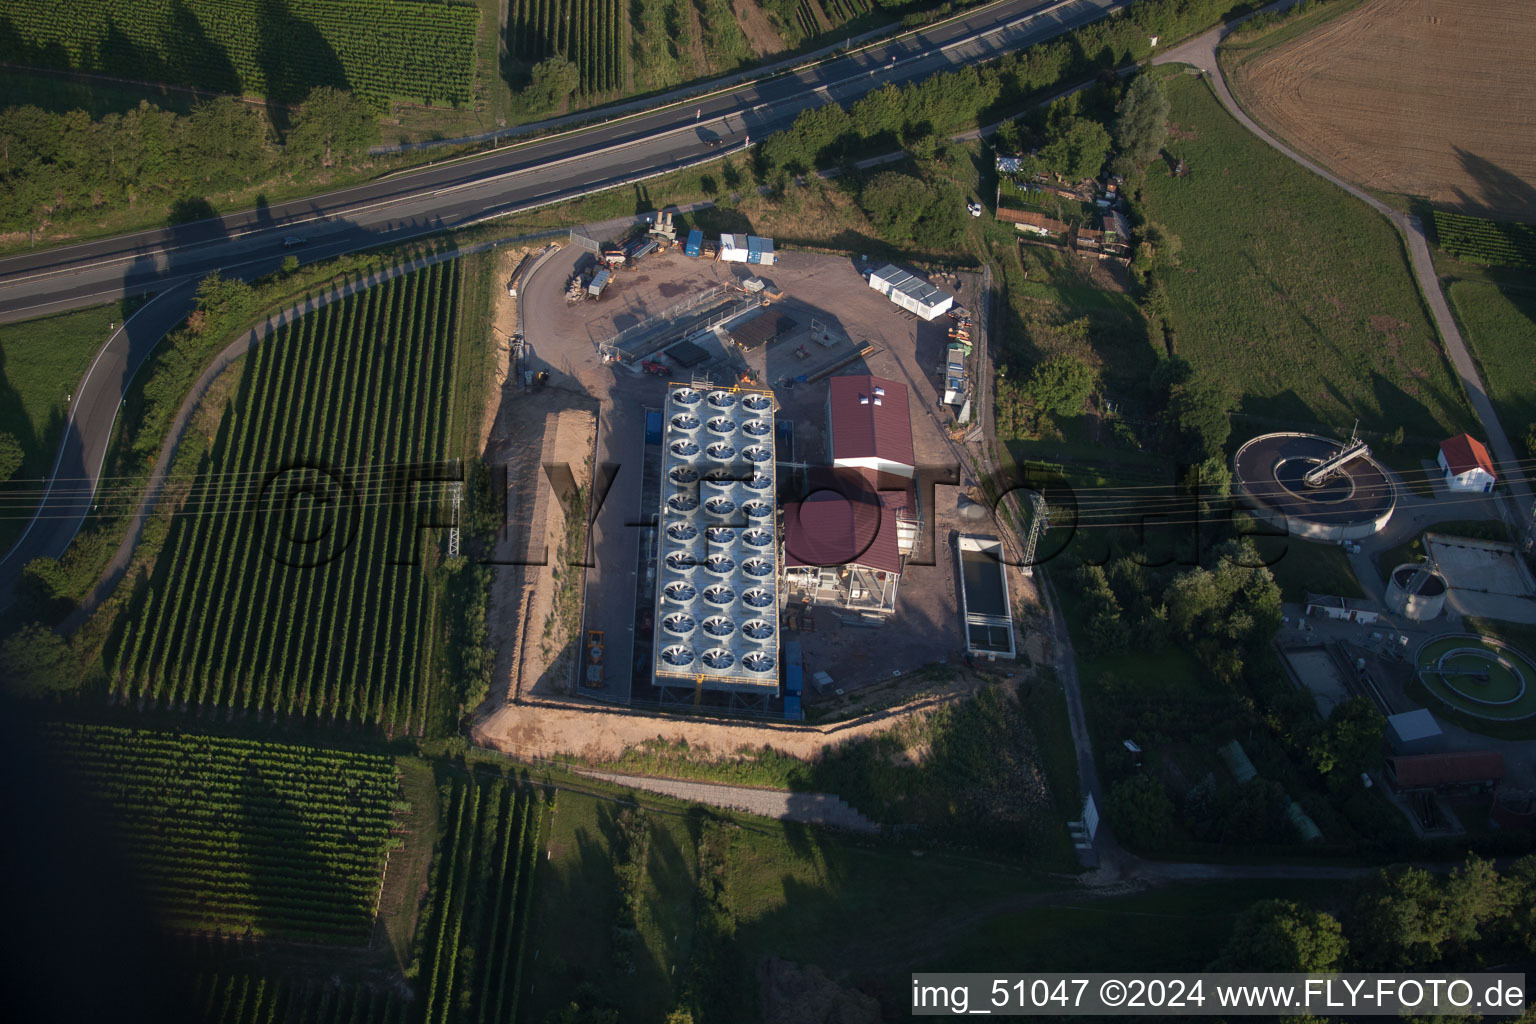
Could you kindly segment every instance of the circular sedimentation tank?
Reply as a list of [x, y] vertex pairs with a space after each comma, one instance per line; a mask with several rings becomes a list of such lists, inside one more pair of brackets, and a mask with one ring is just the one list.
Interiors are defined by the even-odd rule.
[[1386, 594], [1386, 604], [1391, 611], [1413, 621], [1427, 621], [1438, 617], [1443, 610], [1448, 587], [1444, 578], [1427, 562], [1399, 564], [1391, 573]]
[[1396, 507], [1396, 490], [1388, 473], [1372, 456], [1362, 455], [1350, 460], [1319, 485], [1308, 485], [1304, 476], [1346, 448], [1340, 441], [1316, 435], [1299, 433], [1272, 433], [1251, 439], [1239, 448], [1233, 462], [1234, 491], [1262, 520], [1292, 536], [1321, 541], [1355, 540], [1373, 535], [1385, 526]]
[[1518, 721], [1536, 716], [1536, 662], [1523, 652], [1492, 637], [1473, 634], [1453, 634], [1434, 637], [1422, 643], [1415, 656], [1415, 664], [1420, 683], [1438, 699], [1465, 714], [1494, 721]]

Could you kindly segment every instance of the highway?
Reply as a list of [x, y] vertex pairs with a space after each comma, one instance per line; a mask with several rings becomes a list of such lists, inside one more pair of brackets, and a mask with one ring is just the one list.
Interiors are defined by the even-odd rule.
[[774, 78], [743, 84], [710, 96], [466, 158], [397, 173], [360, 186], [219, 218], [0, 258], [0, 323], [106, 302], [128, 294], [161, 291], [172, 284], [216, 271], [247, 278], [269, 272], [282, 262], [284, 236], [299, 235], [309, 243], [295, 252], [308, 261], [465, 225], [493, 215], [546, 204], [606, 186], [626, 183], [734, 149], [788, 126], [801, 111], [835, 99], [846, 104], [887, 83], [900, 84], [1038, 42], [1128, 5], [1131, 0], [1005, 0], [944, 24]]

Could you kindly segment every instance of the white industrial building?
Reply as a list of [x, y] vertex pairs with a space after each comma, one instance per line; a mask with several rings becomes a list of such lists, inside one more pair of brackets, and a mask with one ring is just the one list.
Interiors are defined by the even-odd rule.
[[724, 262], [730, 262], [772, 265], [776, 262], [773, 240], [753, 235], [724, 233], [720, 236], [719, 259]]
[[776, 468], [773, 400], [769, 392], [738, 388], [705, 389], [674, 383], [670, 388], [664, 437], [653, 679], [657, 687], [703, 688], [763, 699], [778, 693], [778, 546], [775, 522]]
[[891, 264], [870, 273], [869, 280], [870, 287], [882, 293], [899, 306], [929, 321], [943, 314], [953, 306], [954, 297], [911, 273]]
[[1487, 449], [1480, 441], [1464, 433], [1441, 443], [1438, 459], [1438, 464], [1444, 476], [1444, 483], [1448, 490], [1466, 492], [1490, 493], [1496, 483], [1497, 477], [1491, 457]]

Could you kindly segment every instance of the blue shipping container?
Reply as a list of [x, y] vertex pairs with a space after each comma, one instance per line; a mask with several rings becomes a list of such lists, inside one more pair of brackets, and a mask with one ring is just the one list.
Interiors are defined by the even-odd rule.
[[685, 254], [691, 257], [697, 257], [701, 255], [701, 250], [703, 237], [701, 229], [694, 229], [689, 232], [686, 243]]
[[800, 695], [803, 691], [803, 676], [801, 646], [798, 641], [787, 641], [784, 648], [785, 668], [785, 691], [786, 699], [792, 695]]
[[660, 444], [662, 440], [662, 413], [657, 410], [651, 410], [646, 412], [646, 425], [645, 444]]
[[787, 696], [784, 700], [784, 715], [787, 720], [804, 720], [804, 715], [801, 698], [797, 696]]

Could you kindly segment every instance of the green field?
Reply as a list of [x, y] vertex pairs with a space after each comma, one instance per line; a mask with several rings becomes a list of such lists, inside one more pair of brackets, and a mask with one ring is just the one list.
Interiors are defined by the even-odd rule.
[[418, 530], [418, 523], [446, 522], [446, 485], [420, 481], [448, 470], [431, 467], [458, 454], [465, 425], [465, 347], [457, 326], [462, 261], [452, 261], [396, 279], [288, 324], [249, 355], [240, 382], [147, 582], [138, 589], [122, 628], [103, 655], [111, 687], [128, 700], [166, 707], [222, 708], [261, 715], [299, 716], [422, 733], [453, 705], [440, 691], [439, 574], [432, 571], [443, 531]]
[[[693, 1009], [695, 1020], [761, 1020], [758, 971], [767, 957], [817, 967], [842, 988], [856, 988], [890, 1006], [900, 1006], [913, 970], [968, 970], [981, 963], [1014, 963], [1014, 970], [1201, 969], [1222, 950], [1239, 910], [1265, 896], [1329, 901], [1336, 889], [1327, 883], [1243, 882], [1180, 886], [1105, 900], [1010, 864], [956, 856], [937, 846], [855, 841], [803, 826], [721, 814], [642, 796], [640, 811], [579, 793], [562, 792], [547, 835], [553, 858], [541, 871], [532, 929], [541, 938], [540, 977], [524, 1018], [540, 1022], [569, 1003], [622, 1008], [621, 1020], [659, 1021], [679, 1003]], [[627, 892], [640, 894], [632, 927], [620, 924]]]
[[1521, 451], [1520, 442], [1532, 426], [1536, 426], [1536, 292], [1487, 281], [1458, 280], [1449, 287], [1449, 297], [1478, 364], [1501, 425], [1517, 447], [1518, 458], [1536, 457], [1536, 452]]
[[7, 4], [8, 31], [0, 35], [0, 60], [16, 64], [95, 73], [298, 103], [316, 86], [326, 85], [358, 92], [384, 106], [391, 98], [460, 105], [470, 102], [475, 72], [474, 51], [480, 12], [473, 3], [407, 0], [76, 0], [67, 19], [58, 17], [58, 5], [47, 0], [14, 0]]
[[1151, 167], [1144, 188], [1145, 214], [1180, 239], [1179, 265], [1165, 274], [1178, 353], [1241, 395], [1240, 411], [1295, 429], [1322, 426], [1348, 428], [1357, 416], [1363, 429], [1387, 433], [1405, 424], [1416, 436], [1442, 437], [1473, 426], [1461, 389], [1444, 358], [1409, 269], [1401, 241], [1387, 220], [1265, 145], [1224, 112], [1203, 81], [1183, 74], [1165, 78], [1174, 129], [1166, 151], [1188, 163], [1189, 176], [1175, 179], [1161, 163]]
[[[0, 520], [0, 552], [8, 550], [21, 533], [34, 508], [38, 482], [51, 473], [69, 411], [66, 398], [77, 388], [97, 351], [107, 339], [109, 323], [121, 323], [125, 314], [124, 306], [115, 303], [39, 319], [0, 326], [0, 433], [13, 435], [19, 443], [25, 458], [8, 490], [17, 497], [5, 501], [6, 513]], [[0, 494], [8, 489], [0, 481]]]
[[359, 943], [370, 936], [387, 855], [398, 842], [393, 836], [399, 789], [393, 758], [256, 741], [110, 727], [60, 724], [49, 729], [57, 750], [88, 791], [105, 807], [167, 925], [184, 929], [316, 941]]
[[451, 778], [443, 804], [444, 814], [429, 893], [418, 936], [419, 977], [422, 983], [419, 1020], [432, 1024], [469, 1020], [517, 1020], [525, 949], [529, 935], [528, 912], [533, 896], [549, 803], [540, 793], [504, 778]]

